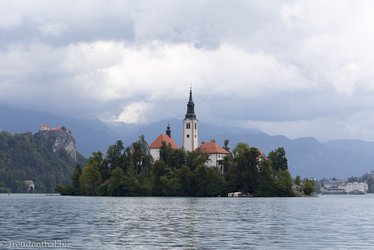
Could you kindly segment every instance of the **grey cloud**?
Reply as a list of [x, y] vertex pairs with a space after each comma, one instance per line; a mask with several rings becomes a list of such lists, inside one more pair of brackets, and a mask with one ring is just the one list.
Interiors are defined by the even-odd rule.
[[[97, 0], [71, 1], [54, 1], [33, 0], [29, 1], [0, 1], [0, 101], [19, 106], [76, 116], [95, 115], [107, 120], [126, 119], [131, 117], [132, 121], [140, 119], [144, 122], [183, 115], [187, 89], [192, 82], [201, 118], [213, 121], [241, 123], [252, 122], [271, 132], [272, 125], [285, 124], [283, 134], [298, 130], [298, 135], [307, 134], [312, 125], [325, 136], [334, 131], [333, 127], [342, 124], [353, 125], [348, 136], [364, 136], [359, 130], [368, 131], [372, 123], [356, 123], [355, 118], [370, 116], [374, 104], [372, 100], [374, 73], [372, 60], [374, 35], [370, 26], [374, 19], [371, 14], [374, 6], [371, 1], [356, 2], [353, 9], [351, 1], [168, 1], [101, 1]], [[349, 131], [342, 126], [339, 135]]]

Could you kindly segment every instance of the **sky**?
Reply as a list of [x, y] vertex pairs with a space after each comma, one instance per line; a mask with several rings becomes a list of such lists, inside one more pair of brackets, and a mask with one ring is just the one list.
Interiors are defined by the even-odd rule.
[[374, 1], [318, 0], [303, 1], [243, 0], [193, 0], [189, 1], [167, 0], [106, 0], [56, 0], [52, 1], [44, 0], [0, 0], [0, 103], [18, 108], [42, 111], [54, 114], [76, 117], [96, 117], [108, 123], [119, 122], [145, 124], [169, 118], [184, 119], [189, 89], [192, 84], [196, 112], [200, 122], [261, 129], [270, 134], [282, 134], [292, 138], [311, 136], [323, 141], [341, 138], [374, 140], [374, 9]]

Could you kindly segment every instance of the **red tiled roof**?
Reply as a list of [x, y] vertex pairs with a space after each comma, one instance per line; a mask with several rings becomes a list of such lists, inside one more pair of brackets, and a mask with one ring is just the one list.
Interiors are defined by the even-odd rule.
[[150, 145], [149, 148], [161, 148], [162, 144], [162, 142], [165, 142], [166, 144], [170, 144], [172, 149], [178, 149], [178, 145], [176, 143], [173, 138], [169, 137], [169, 136], [164, 134], [160, 134]]
[[215, 142], [211, 141], [213, 142], [208, 142], [204, 143], [199, 147], [201, 151], [201, 152], [209, 154], [229, 154], [229, 152], [225, 150], [225, 149], [220, 146]]

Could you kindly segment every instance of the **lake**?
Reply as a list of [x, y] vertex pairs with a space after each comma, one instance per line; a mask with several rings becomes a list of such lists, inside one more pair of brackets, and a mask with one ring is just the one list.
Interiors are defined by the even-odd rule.
[[152, 198], [48, 196], [44, 194], [0, 194], [0, 201], [0, 242], [5, 250], [12, 243], [14, 248], [23, 244], [37, 244], [44, 241], [73, 249], [155, 249], [164, 248], [199, 249], [365, 249], [374, 247], [374, 195], [350, 196], [324, 196], [312, 198]]

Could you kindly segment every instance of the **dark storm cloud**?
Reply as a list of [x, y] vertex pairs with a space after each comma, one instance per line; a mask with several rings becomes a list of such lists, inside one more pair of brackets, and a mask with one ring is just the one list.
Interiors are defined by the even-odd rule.
[[271, 133], [281, 133], [293, 136], [312, 135], [321, 138], [350, 137], [374, 139], [374, 135], [371, 131], [374, 121], [371, 111], [374, 105], [371, 97], [374, 91], [373, 49], [374, 33], [372, 28], [374, 4], [370, 1], [172, 1], [100, 1], [96, 0], [70, 1], [50, 1], [42, 0], [20, 1], [0, 1], [0, 101], [11, 105], [76, 116], [97, 116], [107, 121], [139, 122], [144, 123], [170, 117], [180, 117], [185, 108], [186, 94], [192, 82], [200, 117], [207, 122], [233, 123], [245, 126], [256, 126]]

